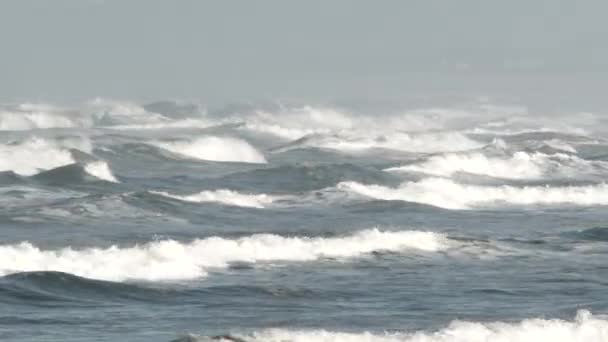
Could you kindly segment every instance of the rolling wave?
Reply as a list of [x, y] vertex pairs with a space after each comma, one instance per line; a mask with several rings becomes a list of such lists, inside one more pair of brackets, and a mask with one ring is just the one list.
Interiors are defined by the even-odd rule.
[[595, 161], [587, 161], [576, 156], [560, 153], [550, 155], [538, 152], [530, 153], [520, 151], [507, 158], [497, 157], [489, 157], [479, 152], [464, 154], [448, 154], [433, 156], [423, 162], [385, 169], [390, 172], [418, 172], [430, 175], [448, 177], [460, 172], [475, 174], [507, 179], [537, 179], [549, 175], [553, 176], [560, 175], [566, 177], [578, 176], [582, 173], [591, 173], [595, 171], [603, 171], [608, 169], [606, 163]]
[[39, 172], [74, 163], [76, 163], [69, 150], [62, 147], [52, 141], [35, 137], [19, 143], [13, 144], [0, 145], [0, 171], [12, 171], [20, 175], [29, 176], [39, 173]]
[[437, 331], [397, 332], [373, 333], [369, 332], [357, 333], [328, 331], [324, 330], [303, 330], [269, 329], [242, 335], [237, 334], [209, 337], [199, 337], [192, 335], [174, 341], [248, 341], [280, 342], [284, 341], [301, 342], [336, 342], [340, 341], [361, 342], [466, 342], [508, 341], [529, 342], [543, 341], [566, 342], [604, 342], [608, 337], [608, 318], [600, 315], [594, 315], [585, 310], [579, 310], [574, 320], [548, 319], [534, 318], [515, 323], [505, 322], [480, 322], [454, 321], [445, 328]]
[[163, 240], [123, 248], [115, 246], [103, 249], [99, 248], [43, 250], [27, 242], [11, 245], [0, 246], [0, 275], [37, 271], [55, 271], [64, 272], [87, 278], [114, 281], [137, 280], [159, 281], [166, 280], [182, 280], [204, 277], [210, 269], [228, 267], [229, 263], [238, 262], [297, 261], [313, 261], [322, 258], [349, 258], [361, 256], [379, 250], [396, 251], [418, 250], [432, 252], [447, 249], [447, 244], [443, 235], [430, 232], [416, 231], [387, 232], [374, 229], [357, 232], [349, 236], [327, 238], [285, 237], [269, 234], [254, 235], [237, 239], [227, 239], [219, 237], [211, 237], [184, 243], [172, 240]]
[[485, 145], [473, 140], [461, 133], [455, 132], [419, 133], [412, 134], [408, 133], [396, 132], [375, 135], [368, 132], [360, 134], [347, 133], [337, 134], [316, 134], [307, 136], [287, 145], [278, 151], [285, 151], [293, 149], [309, 147], [330, 149], [345, 152], [355, 152], [373, 149], [383, 149], [403, 152], [422, 153], [451, 152], [469, 150], [480, 148]]
[[476, 207], [508, 205], [553, 205], [566, 204], [579, 206], [602, 205], [608, 205], [608, 185], [604, 183], [595, 185], [554, 187], [544, 186], [532, 186], [518, 187], [505, 185], [501, 186], [489, 186], [469, 185], [457, 183], [451, 180], [440, 178], [426, 178], [416, 182], [406, 182], [395, 188], [378, 185], [372, 185], [353, 182], [343, 182], [338, 184], [338, 189], [376, 199], [385, 200], [397, 200], [427, 204], [448, 209], [472, 209]]
[[153, 145], [185, 157], [204, 160], [227, 162], [262, 163], [262, 164], [267, 162], [263, 154], [256, 149], [247, 142], [241, 139], [227, 137], [208, 136], [189, 141], [155, 142]]

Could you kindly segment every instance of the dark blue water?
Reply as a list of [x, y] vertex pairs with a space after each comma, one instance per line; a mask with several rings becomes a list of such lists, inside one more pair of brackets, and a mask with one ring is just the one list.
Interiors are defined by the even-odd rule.
[[471, 106], [377, 112], [306, 106], [236, 106], [213, 110], [169, 102], [141, 105], [99, 101], [69, 108], [35, 105], [6, 105], [0, 113], [0, 340], [5, 341], [434, 341], [608, 341], [608, 209], [608, 143], [603, 139], [606, 121], [600, 116], [533, 116], [508, 107]]

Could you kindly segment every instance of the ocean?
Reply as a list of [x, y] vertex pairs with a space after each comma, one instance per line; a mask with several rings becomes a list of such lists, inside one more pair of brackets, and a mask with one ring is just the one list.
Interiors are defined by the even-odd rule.
[[564, 114], [529, 111], [525, 106], [475, 101], [463, 104], [374, 109], [322, 104], [249, 103], [210, 108], [184, 102], [165, 101], [146, 103], [98, 99], [75, 105], [15, 103], [0, 106], [0, 341], [13, 341], [325, 341], [479, 342], [484, 341], [608, 341], [608, 146], [606, 117], [589, 113]]

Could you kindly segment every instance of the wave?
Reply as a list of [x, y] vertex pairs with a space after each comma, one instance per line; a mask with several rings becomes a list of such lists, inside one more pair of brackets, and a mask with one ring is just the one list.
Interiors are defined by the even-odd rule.
[[581, 173], [608, 169], [608, 165], [603, 162], [595, 162], [587, 161], [576, 156], [560, 153], [550, 155], [538, 152], [534, 153], [528, 153], [520, 151], [507, 158], [501, 157], [489, 157], [479, 152], [464, 154], [447, 154], [429, 157], [425, 162], [384, 169], [390, 172], [418, 172], [436, 176], [443, 176], [447, 177], [459, 172], [483, 175], [499, 178], [510, 179], [536, 179], [549, 175], [553, 176], [560, 175], [567, 177], [575, 176]]
[[51, 272], [23, 272], [0, 277], [0, 302], [7, 303], [26, 303], [37, 306], [62, 305], [67, 301], [72, 305], [78, 304], [88, 306], [98, 305], [99, 302], [107, 303], [109, 301], [126, 301], [140, 300], [148, 302], [158, 302], [175, 298], [176, 294], [166, 288], [162, 290], [147, 286], [146, 287], [136, 284], [109, 282], [84, 278], [66, 273], [49, 271]]
[[390, 110], [385, 112], [375, 112], [371, 115], [366, 115], [341, 108], [324, 106], [280, 106], [271, 110], [254, 110], [245, 115], [241, 114], [231, 118], [230, 121], [243, 123], [242, 128], [269, 134], [290, 140], [300, 139], [308, 135], [319, 134], [335, 134], [350, 131], [364, 137], [365, 133], [379, 135], [397, 131], [410, 133], [437, 130], [468, 128], [472, 122], [478, 122], [480, 118], [499, 115], [503, 116], [521, 112], [521, 109], [512, 107], [506, 108], [485, 106], [484, 108], [424, 108], [401, 111]]
[[45, 139], [37, 137], [33, 137], [29, 139], [18, 143], [0, 145], [0, 172], [10, 171], [22, 176], [31, 176], [50, 172], [59, 169], [70, 166], [78, 168], [77, 164], [81, 162], [85, 163], [83, 170], [88, 174], [100, 179], [112, 182], [118, 182], [112, 173], [108, 165], [105, 161], [97, 160], [82, 151], [91, 151], [92, 147], [91, 143], [88, 139], [82, 138], [63, 138], [52, 140]]
[[12, 171], [20, 175], [29, 176], [39, 173], [40, 171], [47, 170], [74, 163], [76, 163], [68, 149], [63, 148], [55, 142], [40, 138], [34, 137], [20, 143], [0, 145], [0, 171]]
[[84, 118], [72, 111], [48, 105], [24, 103], [11, 108], [0, 109], [0, 130], [13, 131], [19, 131], [37, 129], [60, 128], [69, 128], [86, 126], [90, 126]]
[[384, 149], [404, 152], [423, 153], [450, 152], [469, 150], [481, 148], [485, 144], [472, 140], [463, 134], [456, 132], [411, 133], [396, 132], [374, 135], [374, 133], [367, 132], [359, 134], [348, 133], [336, 134], [317, 134], [305, 137], [283, 147], [278, 151], [284, 151], [299, 148], [304, 148], [309, 147], [331, 149], [346, 152], [354, 152], [372, 149]]
[[213, 191], [203, 191], [199, 193], [185, 196], [171, 194], [164, 192], [151, 191], [151, 193], [183, 201], [199, 203], [208, 202], [213, 202], [220, 203], [232, 206], [259, 208], [263, 208], [275, 201], [275, 197], [265, 194], [245, 194], [225, 189], [220, 189]]
[[579, 310], [574, 320], [549, 319], [533, 318], [514, 323], [506, 322], [478, 322], [454, 321], [445, 328], [437, 331], [371, 333], [371, 332], [356, 333], [346, 332], [337, 332], [322, 330], [303, 330], [269, 329], [243, 335], [237, 334], [209, 337], [199, 337], [192, 335], [174, 341], [252, 341], [279, 342], [283, 341], [306, 342], [320, 341], [327, 342], [349, 341], [354, 342], [446, 342], [462, 341], [471, 342], [504, 341], [532, 342], [541, 341], [566, 342], [601, 342], [606, 341], [608, 334], [608, 318], [600, 315], [594, 315], [585, 310]]
[[267, 162], [263, 154], [256, 149], [247, 142], [241, 139], [226, 137], [208, 136], [189, 141], [155, 142], [151, 144], [177, 154], [196, 159], [215, 161], [230, 162], [263, 163]]
[[88, 163], [84, 166], [84, 170], [89, 174], [97, 178], [110, 182], [117, 183], [119, 182], [114, 175], [106, 161], [95, 161]]
[[405, 182], [396, 188], [392, 188], [379, 185], [371, 185], [354, 182], [343, 182], [338, 184], [338, 189], [381, 200], [397, 200], [427, 204], [448, 209], [470, 209], [482, 206], [511, 205], [552, 205], [567, 204], [579, 206], [600, 205], [608, 205], [608, 184], [603, 183], [595, 185], [554, 187], [542, 186], [532, 186], [518, 187], [505, 185], [501, 186], [485, 186], [460, 184], [453, 181], [441, 178], [427, 178], [416, 182]]
[[173, 240], [163, 240], [123, 248], [116, 246], [103, 249], [99, 248], [43, 250], [27, 242], [11, 245], [0, 246], [0, 275], [36, 271], [58, 271], [88, 278], [113, 281], [138, 280], [158, 281], [163, 280], [183, 280], [204, 277], [210, 269], [228, 267], [229, 263], [238, 262], [293, 261], [313, 261], [322, 258], [349, 258], [361, 256], [378, 250], [395, 251], [417, 250], [432, 252], [447, 248], [446, 238], [442, 234], [420, 231], [406, 231], [394, 232], [371, 229], [358, 232], [349, 236], [324, 238], [320, 237], [285, 237], [269, 234], [261, 234], [235, 239], [212, 237], [184, 243]]

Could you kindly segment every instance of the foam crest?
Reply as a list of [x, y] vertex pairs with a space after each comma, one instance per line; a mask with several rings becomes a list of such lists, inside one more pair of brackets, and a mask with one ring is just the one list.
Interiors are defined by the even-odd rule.
[[554, 187], [544, 186], [532, 186], [518, 187], [505, 185], [501, 186], [485, 186], [460, 184], [448, 179], [438, 178], [427, 178], [417, 182], [406, 182], [396, 188], [392, 188], [379, 185], [370, 185], [353, 182], [343, 182], [338, 184], [338, 189], [381, 200], [397, 200], [421, 203], [449, 209], [470, 209], [483, 206], [518, 205], [556, 205], [565, 204], [581, 206], [600, 205], [608, 205], [608, 185], [604, 183], [595, 185]]
[[106, 161], [96, 161], [85, 164], [84, 170], [89, 174], [97, 178], [110, 182], [117, 183], [119, 182], [115, 177]]
[[274, 197], [266, 194], [245, 194], [225, 189], [220, 189], [213, 191], [205, 191], [195, 194], [182, 196], [171, 194], [164, 192], [151, 192], [163, 196], [183, 201], [199, 203], [210, 202], [220, 203], [232, 206], [259, 208], [263, 208], [272, 203], [275, 199]]
[[244, 140], [230, 137], [208, 136], [189, 141], [155, 142], [154, 145], [177, 154], [196, 159], [215, 161], [255, 163], [267, 163], [264, 155]]
[[[299, 342], [430, 342], [486, 342], [490, 341], [503, 342], [534, 342], [541, 341], [564, 342], [602, 342], [608, 340], [608, 319], [603, 316], [596, 316], [585, 310], [579, 310], [574, 320], [546, 319], [527, 319], [516, 323], [494, 322], [477, 322], [455, 321], [444, 329], [432, 332], [423, 331], [410, 333], [405, 332], [387, 333], [372, 333], [368, 332], [358, 333], [335, 332], [323, 330], [301, 330], [271, 329], [255, 332], [249, 335], [231, 335], [246, 341], [280, 342], [284, 341]], [[208, 338], [200, 338], [201, 341], [211, 340]]]
[[51, 141], [35, 137], [20, 143], [14, 144], [0, 145], [0, 171], [12, 171], [20, 175], [29, 176], [43, 171], [70, 164], [75, 162], [69, 150], [63, 148], [56, 143]]
[[480, 152], [464, 154], [447, 154], [429, 157], [425, 162], [386, 169], [386, 171], [399, 172], [419, 172], [437, 176], [449, 176], [459, 172], [463, 172], [507, 179], [528, 179], [541, 178], [549, 173], [553, 175], [560, 174], [566, 176], [573, 176], [580, 172], [590, 172], [598, 168], [606, 168], [603, 162], [590, 162], [575, 156], [561, 153], [550, 155], [539, 153], [516, 152], [510, 157], [488, 157]]
[[431, 252], [443, 250], [447, 246], [443, 235], [430, 232], [416, 231], [386, 232], [374, 229], [357, 232], [350, 236], [326, 238], [286, 237], [269, 234], [261, 234], [235, 239], [227, 239], [219, 237], [211, 237], [184, 243], [172, 240], [163, 240], [123, 248], [115, 246], [104, 249], [99, 248], [43, 250], [27, 242], [14, 245], [0, 246], [0, 275], [31, 271], [59, 271], [89, 278], [114, 281], [135, 280], [147, 280], [151, 281], [192, 279], [205, 276], [207, 271], [214, 268], [226, 268], [231, 262], [306, 261], [313, 261], [322, 258], [349, 258], [356, 257], [379, 250], [394, 251], [418, 250]]

